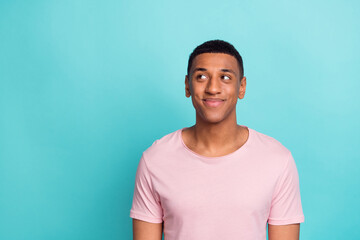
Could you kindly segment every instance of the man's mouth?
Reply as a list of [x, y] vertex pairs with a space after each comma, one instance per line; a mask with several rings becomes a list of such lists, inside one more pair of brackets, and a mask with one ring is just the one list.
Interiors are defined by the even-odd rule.
[[217, 107], [221, 105], [221, 103], [222, 105], [224, 101], [223, 99], [215, 98], [206, 98], [204, 99], [203, 100], [205, 105], [211, 107]]

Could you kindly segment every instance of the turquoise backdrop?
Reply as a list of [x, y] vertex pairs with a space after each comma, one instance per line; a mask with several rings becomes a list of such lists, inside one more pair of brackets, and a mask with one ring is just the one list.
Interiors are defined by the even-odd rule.
[[0, 239], [7, 240], [58, 240], [132, 239], [132, 221], [129, 215], [133, 194], [136, 168], [142, 152], [157, 139], [179, 128], [194, 125], [195, 113], [190, 99], [185, 97], [184, 80], [189, 53], [199, 44], [209, 39], [222, 39], [233, 43], [243, 57], [247, 87], [246, 97], [238, 102], [238, 122], [277, 139], [292, 152], [298, 168], [305, 222], [301, 224], [300, 237], [307, 240], [360, 239], [360, 175], [359, 84], [360, 1], [321, 0], [309, 1], [234, 1], [190, 0], [180, 1], [15, 1], [2, 0], [0, 4]]

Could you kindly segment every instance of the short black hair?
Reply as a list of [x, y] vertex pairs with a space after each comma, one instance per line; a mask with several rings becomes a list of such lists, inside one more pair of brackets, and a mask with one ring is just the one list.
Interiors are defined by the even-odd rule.
[[217, 39], [218, 40], [213, 40], [207, 41], [196, 47], [190, 55], [189, 57], [187, 71], [187, 75], [189, 75], [189, 72], [193, 61], [196, 56], [203, 53], [223, 53], [228, 54], [236, 58], [238, 62], [241, 78], [240, 76], [240, 81], [244, 75], [244, 70], [242, 57], [232, 44], [229, 43], [225, 41]]

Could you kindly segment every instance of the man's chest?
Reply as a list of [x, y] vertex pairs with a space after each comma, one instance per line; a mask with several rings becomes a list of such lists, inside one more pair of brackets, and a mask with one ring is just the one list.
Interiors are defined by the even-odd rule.
[[238, 215], [244, 218], [254, 216], [261, 218], [266, 219], [269, 213], [271, 204], [273, 190], [275, 183], [275, 178], [263, 167], [237, 165], [230, 167], [217, 167], [213, 166], [200, 168], [184, 168], [169, 172], [165, 175], [167, 179], [163, 179], [159, 184], [158, 191], [164, 212], [164, 219], [171, 219], [181, 221], [185, 221], [190, 218], [193, 220], [198, 219], [211, 221], [215, 219], [228, 219], [228, 216]]

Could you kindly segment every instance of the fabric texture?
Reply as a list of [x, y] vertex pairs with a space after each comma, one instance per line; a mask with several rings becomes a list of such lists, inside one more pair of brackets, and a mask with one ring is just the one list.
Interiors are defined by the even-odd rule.
[[208, 157], [197, 154], [188, 148], [182, 140], [182, 128], [157, 140], [147, 149], [143, 152], [137, 168], [132, 206], [130, 210], [130, 217], [153, 223], [164, 223], [164, 240], [197, 240], [201, 239], [212, 240], [253, 239], [266, 240], [266, 224], [281, 225], [305, 222], [301, 203], [298, 173], [295, 162], [290, 151], [278, 141], [271, 137], [247, 127], [249, 131], [249, 137], [245, 144], [234, 152], [220, 157]]

